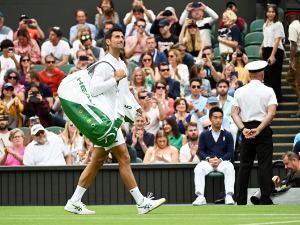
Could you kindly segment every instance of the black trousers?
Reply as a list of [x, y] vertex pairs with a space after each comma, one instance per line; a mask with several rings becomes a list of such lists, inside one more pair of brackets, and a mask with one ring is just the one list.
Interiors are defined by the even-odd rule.
[[[248, 192], [247, 192], [249, 180], [254, 160], [257, 155], [258, 162], [258, 173], [259, 183], [261, 191], [261, 204], [269, 205], [273, 203], [270, 197], [271, 193], [272, 185], [272, 181], [271, 181], [273, 172], [272, 163], [273, 149], [272, 130], [268, 125], [258, 136], [253, 139], [246, 139], [242, 134], [242, 146], [240, 150], [240, 158], [239, 179], [237, 201], [237, 205], [246, 205]], [[260, 122], [247, 122], [249, 123], [244, 123], [245, 127], [250, 129], [255, 128], [259, 126]]]

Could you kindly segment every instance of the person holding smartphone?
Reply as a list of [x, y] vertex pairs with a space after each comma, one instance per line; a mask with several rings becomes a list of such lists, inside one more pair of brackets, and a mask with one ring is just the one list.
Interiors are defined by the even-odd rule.
[[227, 64], [226, 64], [223, 70], [222, 77], [222, 78], [227, 80], [229, 83], [230, 84], [228, 94], [232, 97], [233, 97], [236, 90], [237, 89], [240, 87], [244, 86], [243, 85], [242, 81], [238, 80], [239, 76], [239, 75], [235, 70], [235, 68], [233, 64], [229, 63]]
[[248, 63], [248, 58], [243, 46], [239, 45], [234, 48], [234, 53], [233, 51], [231, 63], [235, 66], [235, 71], [238, 72], [238, 79], [243, 82], [243, 86], [244, 85], [250, 82], [249, 71], [243, 67]]
[[20, 60], [20, 56], [14, 53], [14, 45], [12, 41], [8, 39], [6, 39], [2, 41], [0, 46], [3, 53], [2, 57], [1, 55], [0, 58], [0, 80], [3, 80], [4, 75], [8, 69], [15, 69], [19, 70], [20, 68], [19, 62]]

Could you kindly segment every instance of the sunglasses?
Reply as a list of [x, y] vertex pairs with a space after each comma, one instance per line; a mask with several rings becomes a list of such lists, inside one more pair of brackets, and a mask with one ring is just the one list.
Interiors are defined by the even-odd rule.
[[166, 71], [170, 71], [169, 67], [168, 69], [160, 69], [160, 71], [165, 72]]
[[156, 89], [165, 89], [165, 86], [157, 86]]
[[54, 64], [56, 62], [54, 61], [46, 61], [47, 64], [51, 64], [50, 63]]
[[172, 58], [174, 57], [174, 55], [170, 55], [167, 57]]
[[45, 131], [43, 130], [38, 131], [35, 135], [36, 137], [40, 137], [38, 136], [45, 134]]
[[198, 86], [195, 85], [190, 86], [194, 89], [196, 88], [199, 89], [202, 87], [197, 85]]
[[202, 128], [204, 129], [202, 130], [206, 130], [211, 126], [206, 126]]
[[143, 63], [144, 62], [150, 61], [149, 62], [153, 60], [151, 59], [143, 59]]
[[9, 91], [13, 91], [15, 90], [11, 87], [7, 88], [6, 88], [3, 90]]
[[145, 96], [139, 96], [139, 99], [145, 99], [147, 97]]
[[74, 124], [69, 124], [69, 126], [74, 127]]
[[12, 79], [17, 80], [17, 77], [15, 76], [8, 76], [8, 79]]
[[30, 62], [30, 59], [22, 59], [22, 62]]
[[89, 38], [92, 36], [88, 35], [84, 35], [83, 37], [82, 35], [80, 39], [84, 41], [85, 40], [91, 39]]
[[145, 28], [147, 26], [143, 25], [137, 25], [137, 27], [141, 28]]

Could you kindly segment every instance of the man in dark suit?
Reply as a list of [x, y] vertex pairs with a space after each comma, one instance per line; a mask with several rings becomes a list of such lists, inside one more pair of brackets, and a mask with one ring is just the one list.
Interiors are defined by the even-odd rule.
[[168, 97], [175, 99], [178, 97], [180, 97], [180, 85], [179, 81], [172, 79], [171, 76], [170, 70], [169, 63], [165, 62], [161, 62], [158, 68], [161, 76], [161, 80], [163, 80], [166, 84], [167, 85], [166, 88], [168, 95]]

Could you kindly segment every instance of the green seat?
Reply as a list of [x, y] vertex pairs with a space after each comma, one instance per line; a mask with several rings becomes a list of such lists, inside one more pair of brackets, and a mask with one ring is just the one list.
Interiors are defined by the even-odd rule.
[[[213, 49], [214, 55], [213, 61], [221, 61], [220, 60], [221, 57], [219, 47], [216, 47]], [[219, 63], [221, 62], [217, 62]]]
[[248, 33], [245, 37], [245, 45], [244, 45], [245, 47], [251, 45], [258, 45], [260, 46], [263, 41], [263, 33], [261, 32], [251, 32], [253, 33]]
[[245, 37], [247, 35], [248, 31], [248, 26], [246, 22], [244, 24], [244, 28], [242, 32], [243, 36]]
[[259, 20], [255, 20], [251, 22], [250, 27], [250, 34], [251, 32], [255, 32], [259, 31], [261, 32], [263, 31], [263, 27], [264, 21], [263, 19], [257, 19]]
[[58, 66], [59, 70], [60, 68], [64, 73], [66, 77], [68, 75], [71, 68], [75, 67], [75, 65], [73, 64], [64, 64], [60, 66]]
[[137, 157], [136, 158], [136, 163], [143, 163], [143, 160], [141, 158]]
[[39, 72], [41, 72], [44, 68], [45, 70], [45, 65], [39, 64], [32, 66], [32, 69], [37, 70]]
[[221, 172], [215, 171], [210, 172], [207, 176], [210, 177], [214, 177], [212, 178], [217, 177], [224, 177], [224, 174]]
[[245, 49], [246, 52], [249, 60], [251, 61], [255, 60], [259, 60], [260, 58], [259, 54], [260, 46], [256, 45], [248, 45], [250, 46], [246, 46]]
[[46, 130], [50, 132], [52, 132], [56, 134], [61, 134], [59, 133], [63, 132], [64, 128], [63, 127], [55, 126], [50, 126], [52, 127], [47, 127]]
[[213, 25], [211, 28], [211, 35], [215, 36], [216, 32], [216, 25]]
[[19, 127], [19, 129], [23, 131], [23, 132], [26, 137], [27, 132], [28, 134], [28, 129], [30, 128], [26, 127]]

